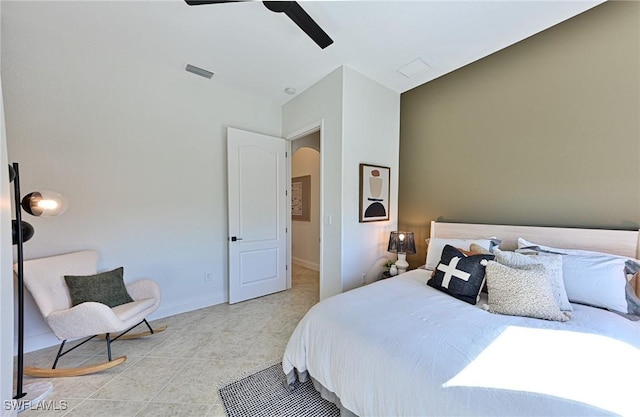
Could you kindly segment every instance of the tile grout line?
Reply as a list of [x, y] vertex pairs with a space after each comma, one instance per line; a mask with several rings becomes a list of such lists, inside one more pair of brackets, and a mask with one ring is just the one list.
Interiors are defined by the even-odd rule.
[[[93, 381], [91, 375], [78, 378], [87, 378], [88, 384], [72, 382], [65, 386], [65, 381], [60, 381], [61, 391], [67, 397], [79, 402], [61, 415], [68, 416], [80, 414], [89, 417], [104, 411], [104, 407], [97, 406], [103, 402], [135, 403], [134, 410], [129, 410], [131, 414], [139, 417], [154, 411], [161, 415], [169, 415], [171, 410], [193, 404], [194, 409], [209, 417], [224, 413], [224, 407], [217, 392], [223, 381], [234, 375], [242, 374], [267, 362], [279, 362], [289, 334], [308, 309], [318, 302], [318, 273], [308, 276], [304, 272], [289, 291], [250, 301], [242, 306], [217, 305], [153, 321], [154, 325], [160, 323], [170, 325], [176, 332], [169, 337], [157, 338], [157, 344], [135, 345], [132, 351], [137, 354], [128, 358], [135, 359], [122, 371], [116, 368], [106, 383], [99, 379]], [[177, 371], [163, 373], [168, 379], [157, 389], [145, 391], [149, 394], [148, 400], [137, 401], [129, 395], [123, 396], [130, 399], [95, 398], [98, 392], [109, 386], [125, 385], [123, 393], [127, 391], [126, 378], [136, 364], [145, 359], [151, 359], [156, 369], [164, 359], [174, 361]], [[190, 376], [182, 374], [194, 363], [193, 359], [199, 359], [198, 365], [206, 367], [209, 362], [214, 366], [220, 366], [220, 377], [207, 388], [217, 391], [215, 397], [208, 391], [205, 398], [210, 402], [192, 403], [184, 399], [204, 394], [207, 387], [201, 382], [195, 391], [188, 387], [172, 392], [181, 383], [179, 378], [190, 380]], [[210, 346], [201, 340], [193, 349], [179, 349], [181, 356], [172, 356], [173, 349], [169, 346], [164, 352], [159, 351], [175, 336], [183, 334], [184, 343], [189, 343], [189, 335], [201, 334], [219, 338], [226, 333], [238, 351], [232, 347]], [[138, 366], [138, 370], [143, 373], [135, 380], [144, 385], [153, 380], [154, 376], [146, 377], [143, 366]], [[81, 357], [83, 363], [94, 360], [101, 354], [106, 354], [106, 350], [100, 346], [99, 351], [93, 351], [87, 358]], [[255, 322], [266, 315], [270, 317], [257, 330]], [[205, 356], [196, 358], [188, 355], [189, 351], [197, 351]], [[167, 391], [167, 401], [160, 401], [162, 391]], [[44, 417], [55, 413], [37, 413], [37, 417]], [[159, 404], [167, 404], [168, 410], [162, 410]], [[105, 396], [118, 396], [116, 390]], [[25, 417], [31, 417], [33, 413], [27, 413]], [[173, 402], [174, 398], [179, 398], [179, 402]], [[73, 397], [73, 392], [77, 393], [77, 397]]]
[[153, 399], [157, 398], [160, 393], [167, 387], [171, 384], [170, 383], [176, 379], [181, 371], [185, 370], [189, 364], [188, 359], [185, 359], [185, 363], [183, 367], [182, 367], [177, 371], [174, 374], [155, 394], [153, 397], [146, 401], [148, 402], [146, 403], [153, 402]]

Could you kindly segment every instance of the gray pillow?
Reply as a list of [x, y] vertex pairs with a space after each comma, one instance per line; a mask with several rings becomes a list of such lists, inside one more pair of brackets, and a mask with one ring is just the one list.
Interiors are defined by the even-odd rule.
[[563, 277], [563, 260], [562, 255], [556, 254], [539, 254], [525, 255], [514, 252], [502, 251], [496, 248], [494, 251], [496, 257], [496, 261], [504, 265], [514, 268], [521, 268], [530, 265], [541, 264], [546, 267], [550, 279], [554, 297], [559, 308], [563, 311], [573, 311], [573, 308], [569, 301], [565, 287]]
[[636, 306], [626, 295], [626, 288], [628, 281], [626, 275], [637, 273], [640, 269], [640, 261], [626, 257], [599, 252], [585, 250], [556, 248], [541, 245], [527, 241], [522, 238], [518, 238], [518, 252], [537, 252], [543, 254], [559, 254], [563, 256], [563, 278], [568, 297], [571, 301], [622, 313], [636, 311]]
[[97, 302], [113, 307], [134, 301], [127, 292], [123, 279], [123, 266], [110, 271], [104, 272], [89, 276], [64, 276], [69, 292], [73, 306], [86, 302]]
[[525, 266], [521, 269], [511, 268], [491, 260], [486, 267], [486, 277], [488, 289], [488, 310], [493, 313], [536, 318], [557, 321], [568, 321], [572, 313], [561, 311], [556, 303], [547, 269], [544, 265], [537, 264]]
[[[631, 284], [628, 280], [625, 289], [625, 293], [628, 305], [628, 313], [633, 316], [640, 317], [640, 298], [637, 297], [635, 288]], [[636, 274], [631, 279], [637, 279]]]

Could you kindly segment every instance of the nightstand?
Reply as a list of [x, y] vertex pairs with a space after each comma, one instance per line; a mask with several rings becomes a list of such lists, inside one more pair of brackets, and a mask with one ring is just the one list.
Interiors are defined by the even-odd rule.
[[[395, 275], [391, 275], [389, 271], [383, 271], [381, 280], [382, 279], [390, 278], [391, 277]], [[396, 274], [395, 276], [396, 276], [400, 274]]]

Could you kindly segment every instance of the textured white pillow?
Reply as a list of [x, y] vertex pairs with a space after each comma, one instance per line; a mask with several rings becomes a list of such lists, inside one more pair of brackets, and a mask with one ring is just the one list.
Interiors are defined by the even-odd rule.
[[563, 278], [567, 296], [570, 301], [627, 313], [630, 309], [626, 294], [627, 279], [626, 273], [633, 271], [633, 266], [637, 265], [637, 261], [624, 257], [598, 252], [572, 249], [554, 248], [533, 243], [520, 238], [518, 242], [519, 251], [524, 249], [529, 252], [562, 254], [563, 259]]
[[525, 255], [518, 253], [507, 251], [501, 251], [495, 247], [494, 252], [497, 262], [512, 268], [522, 268], [529, 265], [540, 264], [545, 266], [550, 277], [554, 297], [559, 308], [563, 311], [573, 311], [566, 292], [563, 277], [563, 268], [562, 255], [551, 254], [529, 255]]
[[441, 258], [443, 249], [446, 244], [469, 252], [471, 244], [476, 244], [489, 251], [499, 244], [499, 241], [494, 238], [478, 239], [457, 239], [435, 238], [430, 238], [425, 240], [427, 245], [427, 252], [425, 268], [429, 270], [435, 270]]
[[529, 265], [519, 269], [509, 267], [491, 260], [486, 267], [486, 277], [488, 289], [488, 310], [493, 313], [518, 316], [522, 316], [557, 321], [568, 321], [572, 313], [561, 311], [556, 303], [547, 269], [543, 264]]

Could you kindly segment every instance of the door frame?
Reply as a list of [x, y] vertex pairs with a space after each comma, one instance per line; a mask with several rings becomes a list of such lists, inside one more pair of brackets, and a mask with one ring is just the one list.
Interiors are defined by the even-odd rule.
[[[287, 159], [287, 175], [289, 183], [288, 188], [290, 194], [291, 170], [291, 163], [293, 155], [291, 153], [291, 142], [315, 132], [320, 132], [320, 185], [319, 196], [320, 202], [319, 225], [320, 229], [319, 233], [320, 237], [319, 270], [319, 287], [322, 288], [323, 284], [323, 252], [324, 240], [323, 236], [324, 214], [323, 216], [324, 209], [323, 205], [324, 197], [324, 180], [323, 176], [324, 156], [324, 119], [321, 119], [302, 128], [284, 135], [284, 139], [288, 141], [287, 151], [290, 155]], [[291, 197], [287, 201], [287, 229], [290, 233], [287, 233], [287, 265], [290, 265], [287, 269], [287, 289], [291, 289], [292, 253], [292, 246], [291, 237], [292, 233], [291, 208]], [[320, 290], [319, 295], [323, 292]]]

